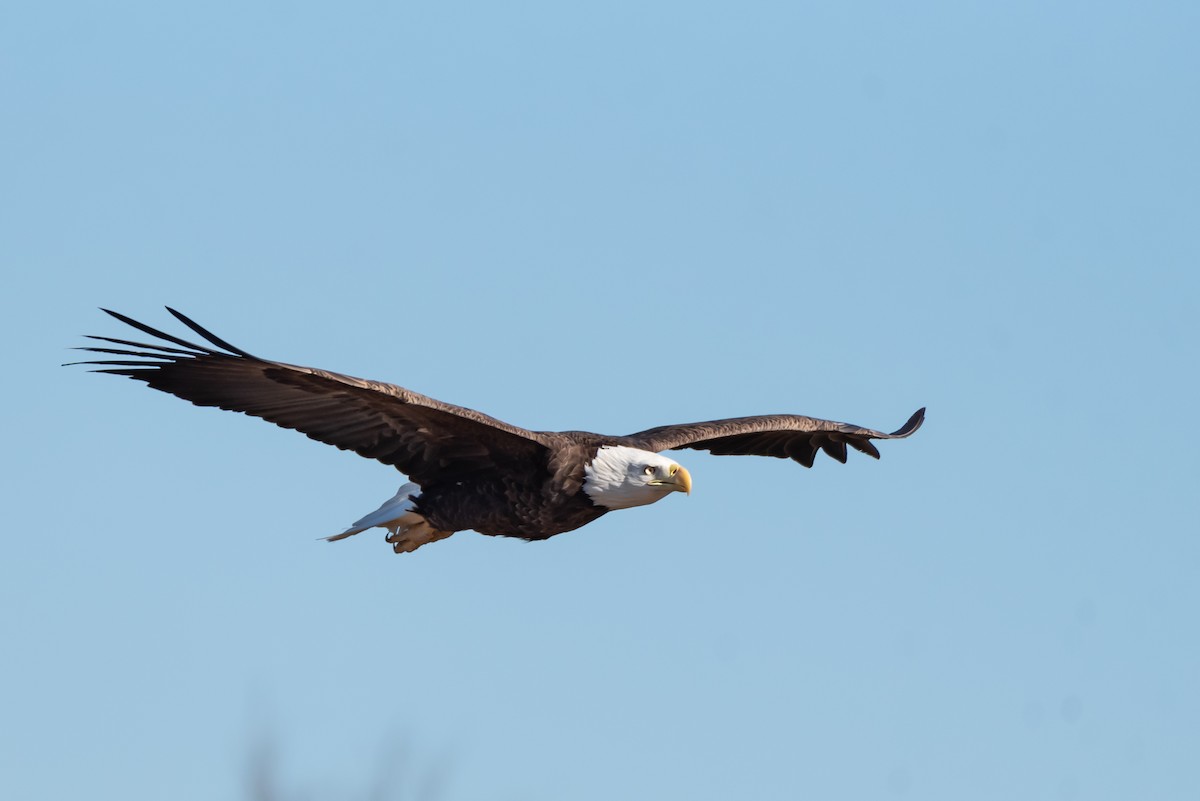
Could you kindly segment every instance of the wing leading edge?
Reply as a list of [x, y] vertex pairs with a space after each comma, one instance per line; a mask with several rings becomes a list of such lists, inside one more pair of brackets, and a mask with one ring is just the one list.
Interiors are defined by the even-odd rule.
[[877, 459], [881, 456], [870, 440], [906, 438], [920, 428], [924, 420], [925, 408], [921, 408], [899, 429], [890, 434], [849, 424], [798, 415], [771, 415], [734, 418], [687, 424], [667, 425], [632, 434], [628, 438], [638, 447], [653, 451], [680, 449], [706, 450], [716, 455], [752, 455], [791, 459], [807, 467], [812, 467], [817, 452], [822, 450], [842, 464], [847, 460], [847, 446]]

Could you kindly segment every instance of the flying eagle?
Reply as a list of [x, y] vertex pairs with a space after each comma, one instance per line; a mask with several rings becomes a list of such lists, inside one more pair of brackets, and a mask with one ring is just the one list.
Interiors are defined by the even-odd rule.
[[78, 350], [124, 357], [74, 363], [97, 366], [95, 371], [126, 376], [196, 404], [242, 412], [396, 468], [410, 478], [383, 506], [327, 540], [340, 540], [375, 526], [385, 528], [395, 553], [409, 552], [462, 530], [538, 541], [581, 527], [610, 511], [654, 503], [673, 492], [691, 493], [692, 483], [688, 470], [659, 452], [688, 448], [723, 455], [752, 455], [788, 458], [810, 468], [819, 450], [845, 464], [848, 446], [877, 459], [880, 454], [870, 440], [907, 438], [922, 425], [925, 409], [917, 410], [901, 428], [890, 434], [843, 423], [795, 415], [756, 416], [663, 426], [624, 436], [607, 436], [583, 431], [539, 432], [514, 426], [468, 408], [448, 404], [395, 385], [259, 358], [222, 340], [169, 306], [167, 311], [214, 347], [195, 344], [106, 309], [107, 314], [157, 339], [154, 344], [97, 336], [87, 337], [121, 347], [85, 347]]

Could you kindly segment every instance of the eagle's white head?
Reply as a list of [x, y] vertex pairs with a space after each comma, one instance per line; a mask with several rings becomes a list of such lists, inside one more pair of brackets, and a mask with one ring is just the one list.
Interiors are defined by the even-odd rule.
[[584, 491], [596, 505], [612, 509], [620, 509], [649, 504], [659, 500], [675, 490], [691, 494], [691, 478], [687, 470], [669, 458], [653, 452], [624, 446], [601, 446], [591, 463], [585, 467]]

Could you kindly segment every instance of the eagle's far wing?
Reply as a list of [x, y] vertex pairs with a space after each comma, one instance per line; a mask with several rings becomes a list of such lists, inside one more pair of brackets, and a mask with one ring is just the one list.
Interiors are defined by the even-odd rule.
[[818, 450], [823, 450], [838, 462], [846, 463], [847, 445], [878, 460], [880, 454], [870, 440], [877, 439], [897, 439], [910, 436], [922, 425], [925, 411], [923, 407], [913, 414], [901, 428], [889, 434], [848, 424], [797, 415], [776, 415], [735, 418], [688, 424], [668, 425], [633, 434], [625, 439], [636, 447], [656, 452], [664, 450], [685, 448], [709, 451], [716, 455], [753, 455], [790, 458], [807, 467], [812, 467]]
[[473, 410], [444, 403], [394, 385], [258, 358], [225, 342], [174, 309], [167, 310], [216, 348], [193, 344], [107, 309], [103, 311], [140, 331], [180, 347], [95, 336], [88, 337], [122, 347], [86, 347], [79, 350], [125, 357], [78, 362], [99, 368], [95, 371], [123, 375], [201, 406], [213, 406], [258, 417], [285, 428], [298, 430], [311, 438], [396, 467], [419, 484], [436, 477], [474, 472], [544, 458], [546, 450], [537, 433], [513, 426]]

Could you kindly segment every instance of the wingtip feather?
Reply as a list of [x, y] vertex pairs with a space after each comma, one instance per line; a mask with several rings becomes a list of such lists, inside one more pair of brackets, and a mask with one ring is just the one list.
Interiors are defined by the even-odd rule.
[[218, 337], [182, 313], [169, 306], [165, 306], [167, 311], [192, 330], [216, 346], [243, 357], [258, 360], [256, 357]]
[[101, 307], [102, 311], [130, 326], [152, 336], [192, 350], [212, 355], [218, 355], [216, 351], [200, 346], [154, 328], [118, 312]]
[[909, 436], [919, 429], [923, 425], [926, 409], [926, 407], [920, 407], [908, 420], [901, 428], [889, 435], [889, 438], [904, 438]]

